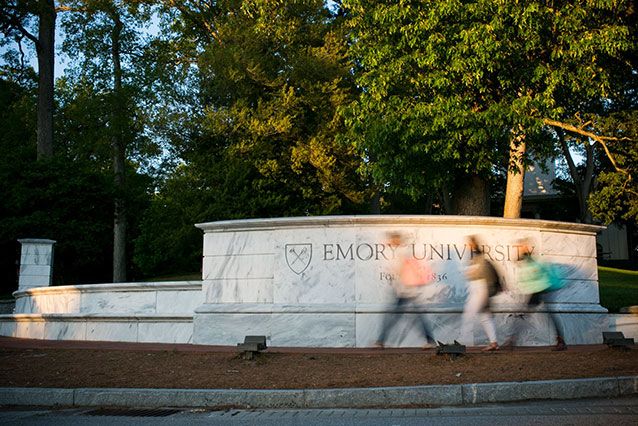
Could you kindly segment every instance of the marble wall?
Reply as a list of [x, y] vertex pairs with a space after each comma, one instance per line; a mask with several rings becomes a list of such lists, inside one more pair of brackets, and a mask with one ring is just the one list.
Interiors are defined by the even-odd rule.
[[[196, 310], [194, 318], [194, 342], [211, 344], [235, 344], [248, 334], [266, 334], [273, 346], [370, 346], [376, 338], [382, 320], [393, 300], [391, 263], [396, 249], [387, 243], [387, 231], [399, 231], [406, 237], [406, 246], [414, 257], [426, 261], [435, 275], [434, 283], [422, 288], [414, 314], [426, 313], [444, 342], [456, 338], [463, 306], [468, 292], [464, 271], [470, 256], [466, 236], [477, 234], [485, 246], [484, 251], [493, 261], [511, 292], [498, 297], [494, 305], [500, 330], [506, 330], [511, 313], [520, 309], [516, 292], [517, 263], [520, 253], [518, 240], [524, 237], [532, 238], [535, 256], [559, 265], [567, 286], [552, 295], [552, 302], [543, 309], [559, 312], [566, 325], [568, 342], [600, 342], [601, 319], [605, 311], [599, 304], [596, 262], [595, 236], [600, 227], [547, 221], [451, 216], [340, 216], [229, 221], [197, 225], [204, 230], [203, 290], [205, 303]], [[526, 318], [536, 333], [528, 333], [525, 341], [534, 345], [552, 340], [545, 315], [528, 313]], [[399, 346], [415, 346], [420, 338], [414, 335], [416, 328], [406, 326], [393, 344]], [[485, 341], [478, 328], [473, 344]]]
[[79, 340], [184, 343], [191, 343], [193, 332], [193, 312], [203, 301], [202, 281], [180, 281], [176, 282], [101, 284], [36, 288], [15, 292], [16, 304], [14, 315], [0, 315], [0, 335], [23, 338], [54, 340]]
[[101, 284], [82, 285], [72, 286], [61, 286], [38, 288], [15, 292], [16, 304], [15, 312], [23, 314], [67, 314], [80, 313], [89, 315], [94, 314], [173, 314], [180, 313], [192, 315], [196, 307], [202, 304], [202, 281], [180, 281], [176, 282]]

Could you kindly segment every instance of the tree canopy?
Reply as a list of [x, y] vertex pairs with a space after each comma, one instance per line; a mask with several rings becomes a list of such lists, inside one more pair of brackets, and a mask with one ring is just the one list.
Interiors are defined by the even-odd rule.
[[[514, 217], [521, 212], [523, 174], [527, 165], [564, 156], [568, 171], [562, 187], [578, 208], [556, 210], [554, 219], [634, 223], [638, 217], [637, 85], [636, 6], [630, 0], [542, 1], [457, 0], [378, 2], [367, 0], [228, 0], [211, 2], [166, 0], [46, 0], [3, 3], [0, 18], [3, 51], [0, 72], [1, 175], [0, 250], [12, 259], [16, 238], [40, 236], [57, 240], [58, 282], [106, 280], [111, 262], [114, 280], [197, 270], [200, 262], [201, 236], [193, 223], [238, 218], [330, 214], [395, 213], [492, 214]], [[52, 46], [51, 29], [57, 25], [67, 66], [54, 87], [49, 85], [53, 52], [37, 46]], [[51, 115], [50, 149], [44, 148], [40, 123]], [[16, 280], [12, 261], [1, 264], [5, 281]], [[55, 104], [43, 105], [37, 100], [50, 95]], [[32, 69], [29, 55], [41, 62]]]

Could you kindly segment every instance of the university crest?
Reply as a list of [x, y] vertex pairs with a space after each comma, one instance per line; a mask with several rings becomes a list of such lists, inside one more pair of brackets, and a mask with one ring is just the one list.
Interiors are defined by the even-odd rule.
[[298, 275], [305, 271], [309, 265], [312, 257], [312, 245], [308, 243], [306, 244], [285, 244], [285, 255], [286, 261], [290, 269]]

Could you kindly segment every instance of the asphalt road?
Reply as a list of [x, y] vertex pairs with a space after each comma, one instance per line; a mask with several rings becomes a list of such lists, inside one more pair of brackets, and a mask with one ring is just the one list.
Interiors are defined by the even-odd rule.
[[597, 425], [638, 425], [638, 396], [625, 398], [554, 401], [536, 401], [520, 403], [494, 404], [469, 407], [453, 407], [402, 409], [324, 409], [302, 410], [239, 410], [231, 409], [219, 411], [188, 409], [161, 410], [119, 409], [112, 411], [107, 409], [81, 408], [66, 409], [6, 408], [0, 409], [0, 425], [116, 425], [125, 424], [148, 425], [160, 425], [164, 424], [179, 425], [205, 424], [210, 425], [258, 425], [262, 426], [315, 425], [395, 425], [399, 426], [420, 425], [448, 425], [469, 424], [474, 426], [487, 425], [574, 425], [578, 426]]

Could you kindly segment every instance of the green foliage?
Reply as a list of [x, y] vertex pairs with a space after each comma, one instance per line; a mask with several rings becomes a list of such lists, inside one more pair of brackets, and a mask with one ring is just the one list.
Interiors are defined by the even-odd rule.
[[96, 170], [86, 163], [75, 163], [70, 168], [68, 159], [61, 157], [54, 158], [49, 161], [35, 161], [35, 96], [31, 90], [27, 90], [9, 80], [0, 80], [0, 125], [4, 130], [0, 134], [0, 148], [4, 154], [0, 158], [0, 245], [3, 254], [2, 275], [3, 291], [16, 290], [15, 262], [19, 253], [16, 240], [20, 238], [48, 238], [56, 240], [54, 279], [56, 283], [91, 282], [104, 280], [104, 261], [109, 258], [112, 192], [111, 184]]
[[564, 2], [527, 1], [523, 2], [465, 1], [456, 0], [383, 4], [366, 0], [348, 0], [343, 2], [349, 22], [356, 79], [362, 90], [360, 98], [344, 110], [349, 128], [349, 137], [370, 160], [367, 166], [378, 183], [415, 195], [439, 186], [460, 172], [490, 176], [496, 167], [503, 165], [508, 153], [506, 144], [512, 131], [526, 133], [528, 148], [537, 153], [551, 152], [546, 145], [551, 139], [541, 137], [545, 118], [566, 119], [617, 93], [620, 76], [628, 77], [632, 71], [627, 64], [628, 53], [635, 52], [635, 41], [630, 34], [630, 5], [628, 1]]
[[229, 6], [216, 22], [217, 41], [205, 44], [198, 63], [202, 85], [202, 140], [183, 155], [196, 167], [199, 159], [221, 149], [225, 158], [237, 158], [246, 167], [250, 167], [255, 178], [249, 189], [252, 196], [278, 199], [284, 202], [268, 215], [288, 215], [301, 212], [308, 214], [327, 214], [347, 211], [363, 201], [362, 184], [356, 172], [361, 160], [352, 147], [337, 143], [336, 135], [343, 130], [343, 124], [336, 114], [336, 108], [353, 98], [354, 88], [346, 58], [345, 38], [339, 21], [330, 15], [322, 1], [254, 1]]
[[613, 113], [606, 117], [599, 118], [598, 123], [599, 129], [606, 130], [611, 134], [616, 136], [616, 140], [610, 140], [606, 144], [616, 165], [612, 166], [606, 156], [605, 166], [597, 176], [596, 188], [588, 200], [588, 204], [594, 218], [606, 224], [616, 221], [638, 221], [638, 183], [635, 179], [638, 175], [638, 110], [634, 104], [634, 109], [617, 113]]
[[143, 220], [141, 236], [136, 240], [135, 261], [146, 275], [199, 270], [201, 260], [201, 232], [192, 225], [196, 223], [227, 219], [345, 213], [361, 211], [365, 192], [357, 171], [361, 161], [353, 148], [336, 142], [337, 135], [343, 131], [343, 123], [336, 114], [337, 107], [353, 99], [354, 88], [346, 57], [345, 37], [339, 21], [327, 11], [321, 1], [245, 1], [241, 2], [219, 2], [205, 10], [196, 2], [183, 2], [174, 6], [178, 19], [169, 23], [177, 41], [171, 43], [178, 58], [196, 58], [199, 89], [186, 108], [193, 113], [180, 123], [184, 129], [175, 147], [183, 161], [159, 187]]

